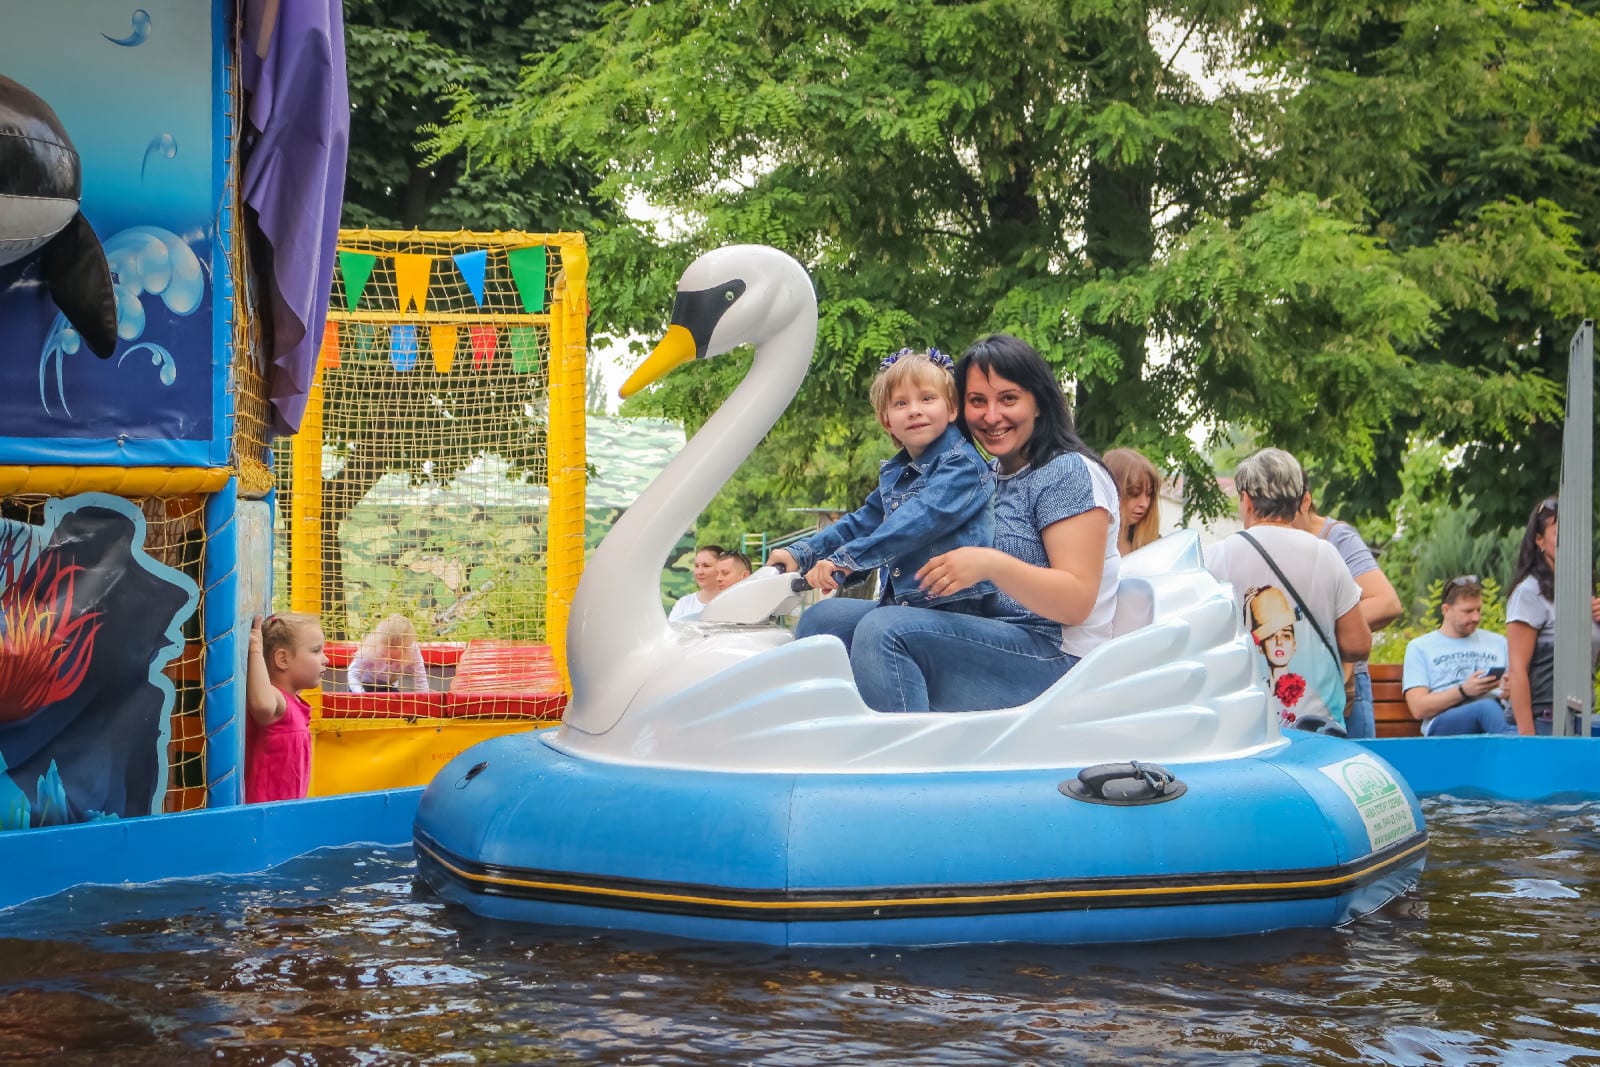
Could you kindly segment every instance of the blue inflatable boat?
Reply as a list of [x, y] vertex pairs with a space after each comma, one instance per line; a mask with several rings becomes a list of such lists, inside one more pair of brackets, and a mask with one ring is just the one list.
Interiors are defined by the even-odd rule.
[[756, 344], [752, 369], [732, 396], [620, 520], [588, 564], [573, 606], [567, 648], [573, 695], [560, 728], [480, 743], [451, 761], [422, 794], [414, 831], [420, 876], [446, 898], [496, 918], [788, 945], [913, 945], [1012, 940], [1077, 943], [1225, 935], [1344, 923], [1415, 885], [1427, 840], [1416, 796], [1385, 762], [1353, 742], [1316, 733], [1281, 734], [1230, 591], [1207, 574], [1193, 534], [1172, 535], [1123, 559], [1114, 635], [1041, 696], [1023, 706], [957, 714], [876, 714], [861, 702], [843, 645], [831, 637], [794, 641], [770, 620], [795, 604], [787, 576], [764, 572], [722, 593], [694, 624], [667, 624], [659, 593], [659, 571], [683, 532], [784, 410], [809, 366], [817, 319], [810, 280], [796, 262], [775, 250], [741, 245], [703, 255], [684, 276], [667, 336], [625, 389], [650, 381], [682, 361]]

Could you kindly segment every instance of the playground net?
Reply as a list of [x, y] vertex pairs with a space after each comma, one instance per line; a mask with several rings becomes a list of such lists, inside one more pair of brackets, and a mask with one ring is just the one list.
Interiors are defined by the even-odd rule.
[[[280, 501], [277, 558], [289, 563], [278, 584], [280, 607], [319, 613], [331, 643], [323, 716], [370, 718], [442, 714], [509, 718], [558, 716], [563, 696], [562, 645], [566, 614], [582, 563], [584, 334], [586, 253], [581, 235], [343, 231], [318, 377], [299, 436], [279, 449], [280, 486], [287, 470], [287, 508]], [[427, 697], [347, 700], [345, 667], [361, 638], [392, 614], [411, 621], [433, 672]]]

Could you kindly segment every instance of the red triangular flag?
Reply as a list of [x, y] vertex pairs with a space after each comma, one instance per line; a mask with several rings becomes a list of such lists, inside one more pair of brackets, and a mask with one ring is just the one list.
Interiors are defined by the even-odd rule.
[[491, 363], [495, 355], [497, 346], [497, 331], [495, 327], [486, 325], [474, 325], [469, 331], [474, 360], [474, 367], [482, 367]]

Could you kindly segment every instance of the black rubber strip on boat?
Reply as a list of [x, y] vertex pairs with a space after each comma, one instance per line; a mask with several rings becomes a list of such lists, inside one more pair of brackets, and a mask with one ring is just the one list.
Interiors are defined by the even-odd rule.
[[973, 916], [995, 914], [1316, 900], [1332, 898], [1379, 880], [1408, 863], [1420, 861], [1427, 848], [1426, 831], [1419, 831], [1374, 853], [1340, 865], [1275, 871], [1234, 871], [1184, 875], [1120, 876], [1015, 882], [816, 889], [756, 889], [590, 875], [478, 863], [455, 855], [418, 829], [415, 840], [419, 870], [429, 881], [450, 881], [476, 894], [552, 903], [732, 919], [779, 922]]

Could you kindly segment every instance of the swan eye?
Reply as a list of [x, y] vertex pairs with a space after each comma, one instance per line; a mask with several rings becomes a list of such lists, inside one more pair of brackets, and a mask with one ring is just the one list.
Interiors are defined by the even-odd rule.
[[724, 290], [724, 298], [726, 303], [732, 303], [736, 298], [737, 294], [732, 289]]

